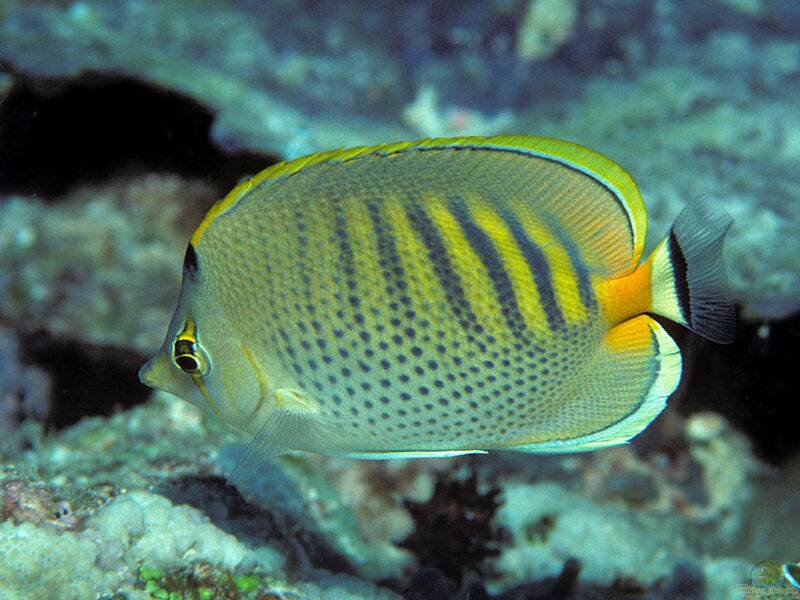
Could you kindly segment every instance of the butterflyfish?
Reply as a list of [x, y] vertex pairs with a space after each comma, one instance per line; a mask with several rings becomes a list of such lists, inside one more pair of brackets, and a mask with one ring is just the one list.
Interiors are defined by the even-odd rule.
[[682, 367], [680, 349], [652, 314], [670, 319], [715, 342], [731, 342], [735, 322], [721, 248], [732, 219], [714, 204], [692, 204], [679, 215], [661, 243], [642, 261], [647, 223], [644, 201], [630, 176], [610, 159], [578, 145], [549, 138], [505, 136], [432, 139], [331, 151], [277, 164], [239, 185], [212, 208], [192, 236], [184, 257], [182, 290], [162, 348], [140, 370], [141, 381], [189, 401], [254, 436], [248, 456], [269, 457], [295, 450], [363, 458], [446, 456], [500, 449], [539, 452], [585, 451], [624, 443], [643, 430], [660, 412], [679, 382]]

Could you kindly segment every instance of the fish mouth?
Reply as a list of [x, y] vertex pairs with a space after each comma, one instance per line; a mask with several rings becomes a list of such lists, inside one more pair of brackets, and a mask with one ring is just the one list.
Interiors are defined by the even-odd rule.
[[154, 359], [150, 358], [139, 370], [138, 373], [138, 377], [141, 383], [150, 387], [156, 387], [152, 377], [153, 373], [153, 365]]

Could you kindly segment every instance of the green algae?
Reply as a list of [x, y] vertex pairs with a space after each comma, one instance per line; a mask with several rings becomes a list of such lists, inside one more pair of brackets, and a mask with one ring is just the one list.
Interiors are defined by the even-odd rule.
[[139, 569], [138, 576], [142, 589], [154, 599], [161, 600], [255, 600], [268, 598], [301, 600], [308, 597], [279, 579], [258, 572], [239, 574], [215, 567], [205, 562], [196, 562], [187, 566], [167, 571], [143, 564]]

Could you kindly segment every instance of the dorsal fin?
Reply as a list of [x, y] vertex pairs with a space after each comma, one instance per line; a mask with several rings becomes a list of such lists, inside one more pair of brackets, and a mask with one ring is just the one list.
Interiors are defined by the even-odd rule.
[[[509, 203], [518, 201], [519, 218], [523, 221], [546, 217], [559, 228], [558, 235], [567, 243], [572, 243], [590, 262], [589, 269], [609, 278], [631, 272], [638, 263], [643, 250], [647, 223], [646, 211], [638, 189], [628, 174], [610, 159], [574, 143], [548, 138], [523, 136], [437, 138], [336, 150], [314, 154], [274, 165], [240, 184], [211, 209], [192, 237], [192, 243], [196, 246], [205, 230], [217, 217], [237, 204], [252, 188], [265, 184], [270, 185], [302, 172], [319, 173], [313, 166], [344, 163], [370, 157], [387, 157], [400, 154], [441, 150], [468, 151], [476, 161], [476, 168], [488, 165], [501, 181], [505, 178], [504, 170], [514, 169], [516, 175], [525, 177], [524, 196], [508, 199]], [[481, 152], [531, 158], [529, 163], [502, 164], [502, 160], [491, 161], [488, 156], [480, 156]], [[531, 209], [526, 215], [525, 204]]]

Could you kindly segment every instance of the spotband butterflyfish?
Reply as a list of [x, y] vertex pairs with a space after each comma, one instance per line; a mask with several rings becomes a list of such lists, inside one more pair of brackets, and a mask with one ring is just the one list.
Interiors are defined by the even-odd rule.
[[557, 139], [514, 137], [432, 139], [320, 153], [273, 166], [238, 186], [212, 208], [192, 237], [184, 258], [182, 290], [162, 348], [140, 371], [141, 381], [187, 400], [255, 436], [249, 455], [267, 457], [295, 450], [365, 458], [444, 456], [504, 449], [537, 452], [582, 451], [623, 443], [639, 433], [661, 412], [681, 377], [681, 355], [676, 344], [650, 313], [671, 319], [716, 342], [732, 340], [734, 316], [722, 255], [723, 238], [732, 221], [720, 207], [694, 204], [684, 210], [652, 254], [641, 262], [647, 223], [644, 203], [631, 177], [613, 161], [580, 146]]

